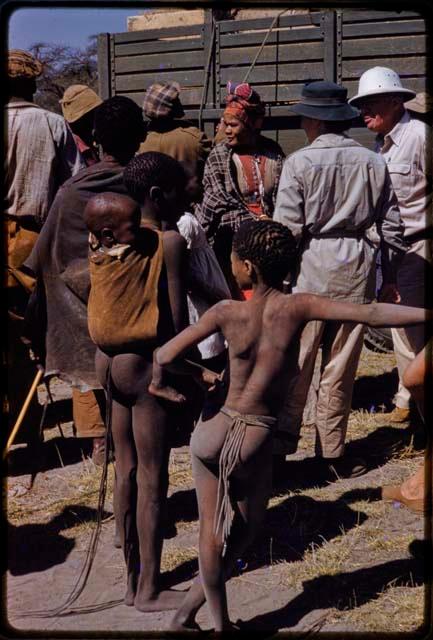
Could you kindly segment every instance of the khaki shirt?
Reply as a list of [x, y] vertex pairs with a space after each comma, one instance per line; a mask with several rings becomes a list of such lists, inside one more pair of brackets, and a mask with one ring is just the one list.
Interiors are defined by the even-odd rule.
[[381, 157], [345, 135], [325, 134], [320, 136], [310, 145], [290, 155], [285, 161], [280, 182], [273, 218], [289, 227], [301, 247], [302, 253], [295, 291], [309, 292], [360, 303], [371, 301], [375, 294], [375, 258], [381, 239], [386, 261], [392, 261], [405, 250], [402, 225], [395, 196], [385, 162]]
[[197, 128], [191, 125], [186, 121], [174, 121], [160, 122], [152, 123], [149, 128], [145, 141], [140, 145], [139, 153], [152, 151], [166, 154], [181, 162], [190, 174], [202, 176], [204, 165], [211, 147], [211, 143], [207, 138], [204, 133]]
[[376, 140], [376, 149], [386, 161], [398, 202], [401, 216], [405, 226], [405, 236], [409, 239], [415, 233], [421, 233], [429, 227], [433, 226], [431, 211], [432, 203], [432, 183], [431, 148], [427, 157], [427, 140], [431, 139], [431, 128], [426, 124], [410, 116], [407, 110], [402, 118], [384, 138], [378, 136]]
[[32, 217], [41, 225], [45, 220], [51, 204], [60, 185], [86, 166], [63, 117], [43, 109], [32, 103], [21, 101], [6, 103], [7, 129], [6, 162], [5, 171], [5, 194], [4, 212], [13, 218]]

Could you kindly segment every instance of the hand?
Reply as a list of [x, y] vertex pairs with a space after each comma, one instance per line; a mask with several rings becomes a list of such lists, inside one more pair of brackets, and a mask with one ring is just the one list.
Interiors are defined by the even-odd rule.
[[200, 370], [194, 378], [201, 388], [206, 391], [214, 391], [221, 382], [222, 380], [222, 374], [218, 374], [209, 370]]
[[379, 292], [378, 299], [379, 302], [394, 303], [396, 304], [401, 302], [401, 297], [399, 292], [395, 283], [389, 283], [387, 284], [383, 284]]

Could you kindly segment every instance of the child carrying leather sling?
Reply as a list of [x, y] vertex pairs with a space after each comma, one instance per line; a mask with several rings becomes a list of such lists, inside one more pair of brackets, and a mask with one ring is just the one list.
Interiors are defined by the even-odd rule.
[[161, 233], [155, 230], [143, 227], [140, 231], [137, 243], [133, 245], [118, 244], [110, 248], [105, 247], [92, 235], [89, 261], [91, 287], [88, 305], [88, 323], [90, 336], [100, 349], [110, 355], [133, 351], [144, 345], [151, 346], [155, 343], [159, 318], [158, 301], [158, 287], [163, 261], [163, 251]]

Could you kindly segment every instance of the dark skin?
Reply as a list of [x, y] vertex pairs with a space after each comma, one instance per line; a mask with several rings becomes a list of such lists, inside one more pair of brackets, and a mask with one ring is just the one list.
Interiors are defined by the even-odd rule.
[[[177, 372], [190, 373], [191, 367], [182, 361], [183, 355], [194, 345], [215, 331], [222, 331], [229, 344], [230, 384], [225, 406], [244, 414], [276, 416], [281, 408], [288, 382], [296, 362], [300, 334], [306, 322], [314, 319], [362, 322], [371, 326], [405, 326], [426, 321], [433, 315], [425, 310], [386, 304], [360, 305], [335, 301], [309, 294], [284, 295], [264, 281], [258, 268], [250, 260], [241, 260], [232, 252], [232, 271], [241, 289], [253, 288], [254, 295], [247, 302], [229, 301], [221, 302], [205, 313], [196, 325], [189, 327], [158, 350], [156, 358], [160, 365]], [[235, 519], [224, 559], [220, 532], [214, 533], [213, 522], [217, 501], [218, 467], [206, 452], [213, 452], [213, 458], [217, 459], [227, 432], [227, 423], [220, 414], [208, 423], [201, 422], [194, 433], [193, 470], [199, 508], [200, 524], [199, 556], [200, 578], [194, 582], [171, 624], [170, 630], [182, 630], [196, 628], [195, 615], [206, 599], [214, 620], [216, 632], [233, 628], [228, 615], [225, 582], [232, 572], [236, 560], [253, 540], [263, 519], [271, 485], [272, 454], [270, 430], [257, 427], [248, 427], [241, 449], [240, 462], [233, 475], [233, 485], [236, 498]], [[196, 452], [205, 451], [200, 457]]]
[[[96, 357], [96, 370], [101, 383], [106, 387], [107, 371], [111, 359], [112, 417], [112, 430], [116, 454], [116, 479], [114, 493], [116, 527], [118, 531], [127, 567], [127, 587], [124, 603], [141, 611], [158, 611], [177, 608], [184, 597], [184, 592], [160, 589], [160, 566], [163, 538], [163, 515], [168, 485], [170, 409], [167, 403], [149, 394], [147, 388], [151, 380], [153, 347], [143, 346], [139, 353], [124, 353], [110, 358], [98, 349]], [[134, 201], [124, 196], [105, 194], [94, 200], [86, 210], [86, 218], [96, 215], [91, 206], [107, 212], [107, 207], [114, 207], [118, 223], [100, 227], [99, 237], [104, 246], [109, 247], [117, 243], [133, 244], [140, 225], [161, 229], [163, 225], [173, 227], [173, 219], [180, 214], [175, 204], [182, 199], [178, 193], [165, 194], [157, 187], [152, 187], [144, 203], [138, 208]], [[186, 262], [186, 244], [180, 234], [170, 229], [162, 234], [164, 270], [167, 284], [158, 298], [160, 320], [157, 339], [160, 344], [187, 326], [186, 294], [182, 280]]]

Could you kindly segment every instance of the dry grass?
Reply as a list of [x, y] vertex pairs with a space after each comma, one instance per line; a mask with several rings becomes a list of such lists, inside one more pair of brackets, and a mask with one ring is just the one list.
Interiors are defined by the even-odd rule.
[[168, 548], [164, 548], [162, 557], [161, 568], [163, 572], [171, 571], [173, 570], [182, 564], [192, 560], [196, 559], [198, 555], [198, 551], [197, 547], [180, 548], [178, 547], [170, 547]]
[[[271, 547], [259, 549], [255, 555], [268, 570], [257, 580], [252, 570], [236, 578], [240, 590], [243, 582], [284, 589], [298, 589], [301, 593], [324, 578], [337, 585], [341, 575], [350, 576], [354, 573], [408, 557], [408, 546], [421, 535], [415, 518], [400, 530], [393, 520], [395, 512], [392, 505], [376, 500], [370, 500], [361, 494], [345, 501], [345, 493], [353, 489], [367, 489], [375, 485], [400, 483], [422, 462], [422, 454], [407, 437], [403, 425], [401, 443], [394, 429], [394, 441], [387, 440], [385, 416], [381, 417], [380, 413], [371, 413], [365, 410], [352, 411], [349, 422], [347, 440], [357, 443], [384, 426], [383, 449], [387, 448], [387, 461], [375, 471], [374, 480], [367, 476], [351, 481], [340, 480], [299, 490], [284, 490], [270, 499], [269, 506], [272, 512], [283, 515], [281, 525], [272, 521], [275, 533], [299, 530], [300, 537], [305, 536], [307, 547], [296, 547], [293, 561], [281, 560]], [[52, 470], [47, 475], [48, 483], [36, 484], [30, 492], [8, 498], [8, 519], [13, 525], [34, 524], [47, 524], [47, 536], [51, 535], [50, 524], [55, 517], [67, 513], [62, 535], [75, 540], [78, 547], [85, 548], [95, 519], [81, 516], [78, 508], [96, 509], [101, 472], [91, 461], [84, 459], [73, 473], [67, 473], [68, 467]], [[321, 606], [328, 611], [321, 632], [330, 627], [343, 632], [345, 628], [362, 632], [413, 632], [422, 625], [424, 611], [424, 587], [408, 580], [407, 585], [386, 583], [361, 602], [355, 590], [342, 598], [329, 592], [330, 604]], [[162, 559], [162, 571], [171, 571], [197, 558], [197, 520], [180, 512], [176, 519], [177, 532], [183, 536], [165, 542]], [[169, 464], [170, 494], [191, 489], [193, 484], [189, 454], [187, 449], [173, 452]], [[391, 371], [395, 366], [395, 355], [382, 355], [363, 350], [357, 377], [375, 376]], [[331, 507], [330, 518], [339, 518], [341, 505], [341, 515], [350, 514], [348, 529], [342, 525], [327, 538], [316, 534], [308, 540], [308, 527], [315, 525], [314, 515], [316, 507], [326, 514]], [[303, 430], [299, 453], [311, 456], [314, 452], [314, 428], [308, 427]], [[110, 464], [107, 491], [107, 505], [111, 505], [115, 468]], [[302, 500], [310, 500], [313, 505], [312, 513]]]
[[333, 609], [326, 621], [330, 624], [338, 623], [342, 628], [346, 625], [364, 632], [392, 632], [398, 633], [413, 632], [421, 628], [424, 622], [424, 588], [410, 584], [406, 587], [385, 587], [381, 593], [367, 603], [360, 606], [356, 605], [356, 597], [354, 597], [352, 608], [343, 610]]

